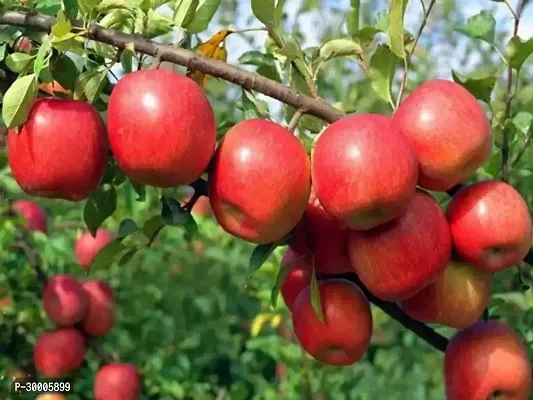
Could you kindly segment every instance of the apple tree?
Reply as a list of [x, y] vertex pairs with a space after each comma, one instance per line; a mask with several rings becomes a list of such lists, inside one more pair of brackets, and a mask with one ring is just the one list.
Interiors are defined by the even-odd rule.
[[233, 0], [4, 0], [0, 5], [0, 99], [2, 103], [0, 145], [0, 389], [2, 398], [75, 399], [366, 399], [475, 400], [531, 398], [533, 344], [532, 236], [533, 96], [528, 60], [533, 44], [527, 35], [529, 0], [485, 1], [472, 13], [463, 1], [349, 1], [334, 6], [317, 1]]

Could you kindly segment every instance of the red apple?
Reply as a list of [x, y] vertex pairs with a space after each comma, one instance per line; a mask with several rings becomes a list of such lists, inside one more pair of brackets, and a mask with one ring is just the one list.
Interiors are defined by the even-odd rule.
[[377, 297], [386, 301], [401, 301], [407, 299], [438, 278], [451, 260], [451, 235], [444, 213], [431, 195], [421, 190], [417, 190], [406, 211], [398, 218], [386, 224], [367, 231], [350, 231], [348, 242], [349, 255], [353, 267], [364, 285]]
[[44, 208], [39, 205], [31, 200], [21, 199], [22, 200], [17, 200], [12, 203], [11, 207], [14, 213], [20, 216], [25, 220], [26, 228], [31, 231], [40, 231], [46, 234], [48, 233], [48, 225], [47, 216]]
[[293, 304], [292, 317], [295, 335], [306, 352], [322, 363], [340, 366], [353, 364], [363, 356], [370, 342], [373, 324], [369, 302], [358, 287], [349, 281], [338, 279], [318, 281], [320, 297], [325, 324], [319, 320], [312, 306], [309, 286], [300, 293]]
[[[198, 199], [190, 212], [194, 215], [199, 215], [203, 217], [208, 217], [212, 215], [212, 209], [210, 203], [209, 198], [205, 196], [198, 197]], [[193, 193], [189, 193], [182, 199], [182, 204], [186, 204], [192, 197]]]
[[107, 143], [105, 126], [97, 110], [91, 105], [82, 101], [45, 98], [36, 100], [25, 123], [18, 127], [19, 133], [14, 129], [9, 129], [7, 146], [9, 163], [13, 176], [24, 192], [35, 197], [53, 198], [74, 201], [84, 200], [99, 184], [104, 174], [107, 164]]
[[528, 206], [518, 191], [508, 184], [500, 181], [492, 180], [487, 180], [475, 183], [465, 187], [456, 194], [450, 202], [446, 211], [446, 215], [450, 226], [454, 247], [461, 258], [481, 269], [493, 272], [509, 268], [523, 260], [531, 247], [532, 239], [532, 222]]
[[82, 286], [75, 277], [61, 274], [52, 277], [48, 280], [43, 293], [43, 300], [44, 308], [51, 321], [60, 326], [71, 326], [81, 321], [84, 317], [87, 307], [88, 301], [88, 297]]
[[300, 253], [288, 247], [282, 260], [281, 267], [288, 270], [281, 286], [280, 289], [283, 299], [288, 309], [291, 310], [294, 302], [299, 293], [309, 285], [311, 278], [313, 263], [313, 259], [311, 254], [306, 252]]
[[418, 164], [409, 140], [391, 128], [390, 118], [382, 115], [372, 114], [358, 114], [345, 117], [331, 124], [318, 138], [312, 156], [312, 177], [317, 196], [324, 209], [333, 217], [344, 222], [350, 229], [366, 230], [395, 219], [403, 213], [415, 192], [418, 173]]
[[206, 169], [215, 149], [216, 139], [216, 122], [212, 108], [201, 87], [188, 77], [169, 70], [159, 69], [134, 71], [123, 77], [114, 88], [110, 96], [107, 115], [109, 143], [118, 165], [124, 174], [136, 183], [166, 188], [189, 184], [200, 177]]
[[111, 287], [105, 281], [96, 279], [98, 280], [89, 280], [83, 283], [83, 287], [88, 295], [88, 305], [85, 317], [82, 322], [82, 326], [85, 333], [91, 336], [102, 336], [108, 333], [116, 324], [116, 306], [114, 293]]
[[113, 363], [101, 367], [96, 374], [93, 387], [95, 400], [136, 400], [140, 399], [141, 393], [141, 380], [136, 367], [132, 364], [120, 363]]
[[484, 110], [473, 95], [460, 85], [443, 79], [435, 79], [420, 85], [402, 102], [392, 117], [392, 125], [411, 140], [418, 158], [420, 167], [418, 184], [427, 189], [437, 191], [445, 191], [473, 175], [491, 154], [493, 138], [489, 121]]
[[21, 37], [14, 41], [11, 45], [11, 46], [15, 51], [20, 52], [29, 52], [32, 48], [33, 47], [31, 41], [28, 37]]
[[312, 251], [314, 258], [314, 265], [318, 274], [331, 275], [353, 272], [348, 255], [347, 245], [348, 231], [341, 222], [328, 214], [324, 209], [317, 198], [313, 186], [312, 187], [308, 205], [304, 216], [300, 222], [291, 241], [290, 247], [298, 251]]
[[114, 240], [114, 235], [111, 231], [101, 228], [97, 230], [95, 238], [92, 236], [90, 232], [85, 232], [79, 236], [75, 243], [74, 253], [77, 260], [81, 267], [86, 270], [88, 270], [94, 259], [101, 249]]
[[77, 330], [73, 328], [60, 328], [60, 329], [45, 332], [38, 337], [34, 349], [34, 361], [37, 371], [46, 378], [55, 379], [65, 377], [81, 366], [85, 356], [85, 340], [82, 334]]
[[437, 323], [458, 329], [468, 328], [481, 319], [482, 315], [490, 300], [492, 284], [492, 273], [479, 270], [466, 263], [454, 260], [448, 266], [440, 277], [433, 283], [428, 285], [412, 297], [406, 300], [402, 304], [404, 311], [413, 318], [426, 323]]
[[303, 215], [309, 198], [311, 184], [309, 159], [303, 145], [290, 131], [272, 121], [259, 119], [249, 119], [239, 123], [229, 130], [219, 145], [214, 158], [209, 176], [209, 193], [210, 201], [215, 217], [224, 230], [237, 237], [258, 244], [280, 240], [295, 227]]
[[445, 355], [445, 384], [447, 400], [527, 400], [530, 394], [532, 377], [531, 368], [526, 349], [517, 335], [506, 323], [492, 320], [488, 322], [479, 322], [467, 329], [460, 331], [452, 338], [447, 347]]

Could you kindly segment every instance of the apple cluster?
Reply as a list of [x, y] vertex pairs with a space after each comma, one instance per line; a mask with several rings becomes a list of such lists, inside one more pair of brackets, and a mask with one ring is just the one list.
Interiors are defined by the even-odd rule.
[[[449, 80], [435, 79], [420, 85], [405, 99], [391, 116], [357, 113], [335, 121], [318, 135], [310, 158], [301, 142], [290, 130], [271, 120], [252, 118], [234, 125], [217, 144], [215, 115], [202, 89], [192, 79], [168, 70], [153, 69], [130, 72], [114, 86], [109, 100], [106, 124], [93, 106], [81, 100], [37, 99], [25, 123], [8, 133], [8, 160], [14, 177], [26, 194], [81, 202], [101, 183], [110, 150], [120, 169], [132, 182], [164, 189], [189, 184], [207, 172], [209, 203], [219, 226], [232, 235], [255, 244], [280, 243], [292, 236], [284, 261], [290, 269], [281, 289], [292, 315], [296, 336], [305, 350], [320, 362], [348, 366], [362, 357], [372, 335], [372, 318], [369, 303], [357, 285], [334, 277], [347, 272], [355, 273], [370, 292], [382, 300], [400, 303], [407, 314], [420, 321], [447, 325], [460, 330], [446, 351], [446, 383], [448, 400], [483, 399], [500, 391], [515, 390], [515, 399], [527, 399], [531, 372], [524, 348], [517, 337], [503, 322], [478, 323], [490, 297], [493, 274], [519, 264], [532, 245], [532, 222], [528, 207], [519, 192], [505, 182], [486, 180], [464, 186], [443, 210], [431, 192], [444, 192], [473, 177], [492, 153], [493, 138], [490, 124], [481, 105], [465, 88]], [[482, 393], [468, 395], [477, 388], [460, 372], [467, 367], [480, 381], [491, 367], [511, 376], [513, 384], [500, 386], [498, 381], [483, 386]], [[312, 306], [310, 279], [313, 268], [319, 278], [319, 292], [325, 320], [320, 322]], [[491, 351], [506, 351], [506, 366], [485, 356]]]

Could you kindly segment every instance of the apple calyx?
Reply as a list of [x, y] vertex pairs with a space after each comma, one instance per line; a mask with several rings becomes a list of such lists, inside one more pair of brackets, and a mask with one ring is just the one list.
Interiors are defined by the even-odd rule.
[[505, 398], [504, 392], [497, 390], [486, 399], [489, 400], [504, 400]]

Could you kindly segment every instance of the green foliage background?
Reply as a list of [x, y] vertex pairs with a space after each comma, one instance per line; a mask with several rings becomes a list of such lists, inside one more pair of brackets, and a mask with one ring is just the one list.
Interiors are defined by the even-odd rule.
[[[118, 327], [98, 342], [103, 350], [139, 367], [145, 387], [144, 398], [217, 400], [272, 399], [355, 400], [380, 399], [443, 400], [442, 355], [374, 307], [374, 336], [364, 359], [351, 367], [337, 368], [320, 365], [304, 354], [293, 337], [285, 338], [279, 333], [291, 333], [290, 316], [280, 298], [276, 308], [271, 307], [270, 298], [284, 248], [278, 248], [250, 281], [249, 260], [254, 247], [223, 232], [212, 218], [195, 215], [198, 231], [193, 240], [204, 245], [202, 251], [195, 250], [188, 234], [193, 228], [165, 227], [151, 248], [138, 250], [130, 261], [111, 258], [93, 268], [91, 276], [106, 279], [118, 293], [119, 311]], [[499, 176], [502, 127], [510, 125], [511, 161], [523, 154], [511, 171], [511, 181], [531, 206], [533, 199], [533, 153], [525, 145], [529, 140], [533, 101], [531, 70], [526, 62], [521, 70], [510, 121], [503, 121], [505, 78], [505, 65], [495, 48], [510, 62], [518, 63], [533, 51], [531, 42], [508, 44], [511, 24], [496, 22], [490, 12], [505, 5], [487, 1], [486, 10], [475, 16], [462, 14], [460, 1], [446, 0], [437, 3], [413, 59], [407, 91], [435, 76], [452, 77], [449, 66], [435, 64], [435, 53], [460, 60], [456, 77], [484, 103], [493, 123], [496, 143], [493, 156], [472, 180]], [[388, 68], [395, 59], [383, 43], [388, 43], [387, 2], [352, 1], [349, 8], [303, 0], [297, 14], [303, 18], [317, 18], [324, 27], [321, 43], [342, 37], [361, 45], [364, 51], [325, 61], [316, 78], [317, 93], [346, 112], [392, 113], [388, 98], [397, 93], [403, 72], [401, 62], [396, 70]], [[1, 217], [0, 222], [0, 285], [15, 302], [0, 313], [0, 371], [2, 400], [15, 398], [8, 393], [10, 373], [31, 363], [32, 350], [36, 337], [51, 325], [44, 314], [39, 297], [40, 286], [26, 255], [11, 248], [21, 220]], [[182, 45], [190, 48], [241, 18], [238, 29], [261, 26], [254, 16], [243, 22], [242, 8], [251, 4], [235, 0], [198, 2], [197, 16], [178, 12], [186, 1], [113, 1], [81, 0], [76, 3], [80, 12], [92, 5], [101, 6], [94, 19], [124, 32], [137, 31], [139, 19], [145, 23], [141, 33], [167, 43], [177, 41], [175, 22], [190, 27]], [[287, 59], [309, 63], [315, 48], [298, 49], [307, 34], [299, 23], [291, 24], [268, 13], [286, 42], [295, 44], [280, 50], [262, 35], [244, 34], [227, 39], [244, 42], [252, 50], [229, 56], [263, 75], [287, 83], [307, 94], [306, 84], [293, 73]], [[50, 216], [50, 235], [32, 234], [46, 274], [66, 273], [83, 276], [73, 257], [73, 244], [81, 229], [70, 222], [84, 220], [84, 204], [39, 200]], [[524, 265], [496, 275], [490, 310], [491, 318], [505, 318], [533, 351], [531, 268]], [[210, 79], [207, 92], [217, 116], [220, 136], [244, 117], [268, 115], [285, 124], [294, 111], [222, 81]], [[140, 227], [160, 214], [160, 190], [135, 187], [110, 166], [108, 177], [116, 191], [117, 205], [102, 225], [118, 232], [123, 220], [130, 217]], [[104, 112], [113, 77], [97, 67], [113, 50], [107, 45], [94, 46], [95, 57], [77, 59], [76, 73], [91, 71], [104, 81], [95, 93], [85, 86], [78, 90]], [[71, 399], [92, 399], [92, 381], [100, 360], [97, 353], [89, 350], [86, 364], [71, 379], [75, 388]], [[26, 198], [11, 176], [5, 153], [1, 153], [0, 187], [6, 199]], [[39, 41], [43, 35], [34, 31], [0, 27], [2, 68], [8, 71], [5, 42], [19, 31]], [[300, 126], [308, 146], [324, 124], [315, 118], [305, 117]], [[40, 12], [56, 15], [62, 4], [72, 6], [72, 1], [35, 0], [32, 5]], [[5, 0], [4, 9], [26, 9], [17, 1]], [[252, 1], [257, 16], [271, 1]], [[369, 80], [357, 59], [361, 58], [370, 63]], [[141, 242], [142, 231], [127, 238], [133, 246]], [[183, 189], [163, 191], [165, 196], [180, 198]], [[361, 23], [358, 28], [352, 17], [360, 4]], [[103, 188], [90, 201], [103, 202], [106, 198]], [[130, 17], [122, 17], [125, 8], [134, 9], [134, 5], [143, 12], [130, 11]], [[125, 56], [120, 60], [127, 73], [131, 60]], [[437, 327], [438, 331], [450, 337], [454, 330]], [[99, 216], [85, 218], [95, 226]], [[370, 46], [364, 39], [369, 34], [373, 40]], [[444, 206], [448, 196], [438, 195]], [[4, 94], [8, 86], [3, 80], [1, 90]], [[167, 18], [154, 16], [155, 9]]]

